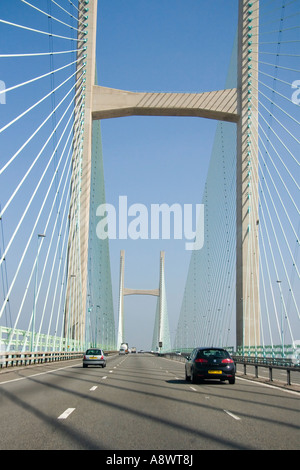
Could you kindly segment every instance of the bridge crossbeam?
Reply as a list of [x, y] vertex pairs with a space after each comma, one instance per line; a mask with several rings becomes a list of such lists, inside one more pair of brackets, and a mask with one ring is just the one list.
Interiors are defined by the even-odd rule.
[[93, 90], [92, 118], [96, 120], [109, 118], [130, 116], [134, 115], [145, 116], [180, 116], [199, 117], [232, 122], [238, 122], [239, 118], [237, 111], [238, 93], [236, 89], [229, 89], [200, 93], [167, 93], [133, 92], [94, 85]]
[[139, 289], [134, 289], [124, 288], [123, 294], [124, 296], [129, 295], [146, 295], [159, 296], [160, 294], [160, 290], [158, 289], [147, 290]]

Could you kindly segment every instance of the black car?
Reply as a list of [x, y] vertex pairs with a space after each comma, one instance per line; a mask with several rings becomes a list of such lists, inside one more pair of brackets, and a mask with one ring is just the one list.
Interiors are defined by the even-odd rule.
[[206, 379], [218, 379], [222, 381], [228, 380], [230, 384], [235, 384], [235, 364], [229, 353], [225, 349], [219, 348], [210, 348], [200, 347], [194, 349], [190, 356], [187, 357], [187, 361], [185, 364], [185, 376], [186, 380], [190, 380], [194, 383]]

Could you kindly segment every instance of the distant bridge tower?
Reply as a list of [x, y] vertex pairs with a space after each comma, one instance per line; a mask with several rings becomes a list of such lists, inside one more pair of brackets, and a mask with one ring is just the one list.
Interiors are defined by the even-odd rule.
[[171, 346], [169, 328], [166, 297], [164, 269], [165, 263], [165, 253], [160, 251], [160, 274], [159, 289], [145, 290], [125, 288], [124, 285], [125, 251], [121, 249], [120, 260], [120, 276], [119, 299], [119, 320], [118, 333], [117, 348], [119, 349], [122, 342], [126, 341], [124, 334], [124, 296], [129, 295], [150, 295], [158, 297], [158, 305], [155, 322], [154, 334], [152, 348], [162, 351], [170, 350]]

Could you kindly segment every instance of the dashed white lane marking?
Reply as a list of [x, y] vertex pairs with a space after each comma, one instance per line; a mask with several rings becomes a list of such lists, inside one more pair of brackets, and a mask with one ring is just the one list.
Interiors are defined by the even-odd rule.
[[90, 391], [93, 391], [97, 389], [97, 386], [94, 386], [90, 388]]
[[67, 419], [70, 414], [76, 409], [74, 408], [68, 408], [67, 410], [58, 417], [58, 419]]
[[192, 387], [190, 387], [191, 390], [196, 391], [198, 390]]
[[107, 379], [107, 376], [103, 376], [102, 379]]
[[226, 410], [223, 411], [228, 414], [230, 416], [236, 420], [239, 420], [242, 419], [232, 413]]

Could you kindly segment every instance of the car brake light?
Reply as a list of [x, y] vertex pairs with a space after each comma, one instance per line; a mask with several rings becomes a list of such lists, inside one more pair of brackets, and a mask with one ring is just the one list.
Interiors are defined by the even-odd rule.
[[103, 359], [103, 355], [102, 354], [101, 359]]
[[225, 359], [224, 360], [223, 358], [222, 363], [227, 363], [227, 364], [235, 362], [231, 359], [229, 358]]
[[195, 362], [200, 363], [208, 363], [208, 360], [204, 359], [196, 359]]

